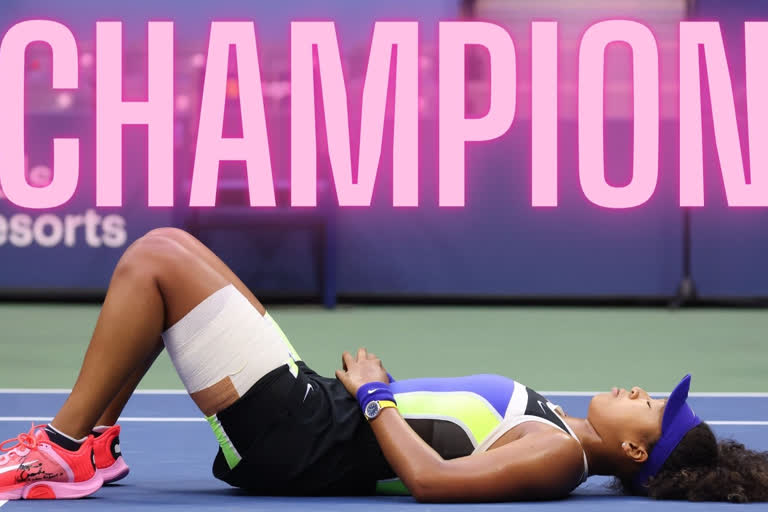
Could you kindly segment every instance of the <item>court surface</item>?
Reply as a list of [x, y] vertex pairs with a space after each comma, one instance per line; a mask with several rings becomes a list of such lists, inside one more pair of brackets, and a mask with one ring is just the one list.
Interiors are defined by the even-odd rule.
[[[506, 374], [538, 390], [566, 390], [570, 393], [544, 393], [572, 415], [584, 415], [592, 390], [606, 391], [612, 386], [641, 385], [652, 391], [668, 391], [686, 371], [694, 374], [692, 405], [699, 415], [711, 423], [719, 436], [734, 438], [757, 450], [768, 450], [768, 335], [768, 314], [761, 310], [684, 310], [674, 312], [660, 308], [450, 307], [399, 307], [345, 306], [331, 313], [316, 307], [278, 307], [269, 309], [305, 360], [319, 372], [328, 375], [339, 365], [340, 353], [364, 345], [381, 356], [388, 370], [397, 378], [494, 373]], [[281, 511], [317, 510], [381, 512], [399, 510], [532, 510], [536, 511], [649, 510], [706, 510], [735, 506], [726, 504], [669, 502], [619, 496], [607, 486], [607, 478], [593, 477], [567, 500], [545, 503], [422, 505], [407, 497], [326, 498], [289, 498], [249, 496], [213, 478], [210, 467], [218, 445], [208, 425], [187, 395], [167, 358], [163, 354], [123, 413], [121, 447], [132, 472], [123, 482], [102, 488], [91, 498], [69, 502], [9, 502], [0, 511], [15, 510], [218, 510]], [[10, 438], [54, 416], [74, 381], [100, 307], [96, 305], [0, 304], [0, 440]], [[747, 506], [768, 509], [764, 503]]]
[[[289, 512], [301, 510], [359, 510], [366, 507], [378, 512], [410, 509], [417, 510], [489, 510], [501, 508], [530, 508], [532, 504], [432, 505], [417, 504], [411, 497], [329, 498], [284, 498], [249, 496], [214, 479], [211, 475], [211, 465], [217, 446], [212, 432], [186, 394], [159, 391], [138, 393], [129, 402], [122, 419], [121, 450], [133, 471], [124, 481], [103, 488], [90, 498], [68, 502], [10, 502], [2, 510], [102, 510], [108, 508], [115, 511], [180, 509], [193, 511], [214, 509], [255, 511], [277, 509]], [[714, 396], [708, 394], [691, 398], [692, 405], [698, 414], [710, 422], [718, 435], [738, 439], [754, 449], [768, 450], [768, 394]], [[535, 504], [535, 510], [658, 510], [698, 509], [730, 506], [726, 504], [697, 504], [652, 501], [647, 499], [618, 496], [607, 485], [608, 479], [594, 476], [566, 500]], [[0, 438], [9, 438], [28, 428], [31, 422], [46, 422], [64, 401], [66, 393], [5, 390], [0, 393]], [[563, 396], [550, 393], [548, 397], [574, 415], [584, 414], [589, 400], [588, 396]], [[13, 416], [4, 415], [13, 410]]]

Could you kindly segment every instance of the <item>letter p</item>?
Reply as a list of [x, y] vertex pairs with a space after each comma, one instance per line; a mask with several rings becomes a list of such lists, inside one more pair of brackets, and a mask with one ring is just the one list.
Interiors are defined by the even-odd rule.
[[[508, 33], [498, 25], [482, 22], [441, 22], [439, 29], [439, 206], [465, 206], [465, 142], [491, 140], [504, 134], [509, 128], [514, 117], [516, 105], [516, 60], [514, 44]], [[486, 48], [490, 57], [490, 106], [487, 114], [479, 118], [465, 118], [465, 50], [467, 45], [478, 45]]]

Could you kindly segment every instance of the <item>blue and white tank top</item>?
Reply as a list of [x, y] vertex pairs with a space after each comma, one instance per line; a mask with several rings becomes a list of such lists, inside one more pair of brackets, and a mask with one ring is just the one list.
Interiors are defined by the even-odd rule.
[[[558, 413], [561, 409], [538, 393], [511, 379], [502, 376], [484, 374], [454, 378], [424, 378], [397, 381], [390, 384], [400, 412], [412, 428], [445, 459], [450, 459], [487, 451], [500, 437], [519, 424], [532, 421], [547, 424], [566, 432], [580, 442], [577, 436]], [[398, 479], [379, 481], [377, 491], [384, 493], [402, 493], [406, 490]], [[585, 453], [582, 481], [586, 480], [589, 472]]]

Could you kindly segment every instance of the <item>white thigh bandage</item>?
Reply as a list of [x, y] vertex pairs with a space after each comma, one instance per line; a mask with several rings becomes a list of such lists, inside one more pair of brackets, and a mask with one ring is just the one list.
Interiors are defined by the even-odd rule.
[[208, 297], [162, 335], [168, 353], [189, 394], [208, 388], [229, 376], [240, 397], [244, 395], [256, 381], [279, 366], [289, 363], [292, 373], [296, 374], [296, 356], [280, 329], [267, 313], [265, 317], [232, 285], [228, 285]]

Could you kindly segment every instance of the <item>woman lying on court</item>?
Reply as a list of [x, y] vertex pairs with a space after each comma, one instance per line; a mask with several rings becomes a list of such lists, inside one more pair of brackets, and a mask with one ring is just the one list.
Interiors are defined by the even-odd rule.
[[232, 485], [263, 494], [360, 494], [408, 491], [419, 501], [483, 501], [563, 498], [592, 474], [615, 475], [628, 492], [672, 499], [749, 501], [768, 500], [768, 456], [729, 441], [719, 442], [686, 403], [690, 380], [687, 376], [665, 400], [652, 399], [642, 388], [614, 389], [591, 399], [587, 418], [572, 417], [540, 395], [511, 379], [490, 375], [440, 379], [416, 379], [391, 382], [379, 359], [365, 350], [343, 355], [343, 366], [334, 379], [319, 376], [304, 364], [272, 317], [224, 263], [192, 236], [173, 228], [153, 231], [130, 246], [118, 263], [74, 389], [52, 422], [0, 444], [0, 500], [26, 498], [72, 498], [90, 495], [105, 483], [123, 478], [129, 470], [119, 451], [119, 415], [141, 378], [165, 346], [189, 394], [210, 423], [220, 447], [213, 468], [214, 475]]

